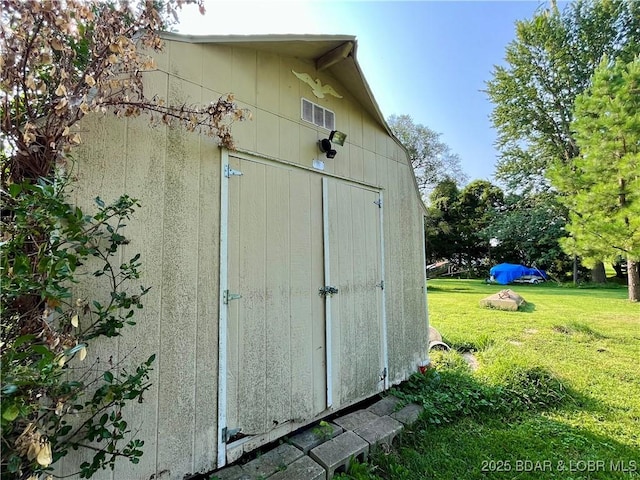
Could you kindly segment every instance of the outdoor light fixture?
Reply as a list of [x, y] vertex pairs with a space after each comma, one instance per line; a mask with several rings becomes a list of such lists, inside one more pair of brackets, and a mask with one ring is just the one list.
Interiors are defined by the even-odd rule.
[[341, 146], [343, 146], [347, 136], [345, 133], [339, 131], [333, 130], [330, 134], [329, 139], [331, 142]]
[[335, 157], [337, 153], [336, 149], [332, 149], [332, 143], [343, 146], [346, 139], [347, 135], [341, 132], [333, 130], [330, 134], [329, 138], [325, 139], [319, 140], [319, 148], [321, 152], [326, 153], [326, 157], [331, 159]]
[[321, 152], [326, 153], [326, 157], [330, 159], [334, 158], [336, 156], [337, 152], [336, 150], [331, 148], [332, 147], [331, 142], [329, 139], [323, 139], [319, 141], [319, 148]]

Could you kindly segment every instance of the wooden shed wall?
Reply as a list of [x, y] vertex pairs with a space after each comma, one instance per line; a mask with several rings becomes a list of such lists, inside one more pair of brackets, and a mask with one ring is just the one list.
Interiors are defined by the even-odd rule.
[[[85, 363], [92, 359], [92, 354], [103, 359], [124, 360], [125, 365], [139, 364], [156, 353], [151, 380], [153, 387], [144, 395], [144, 404], [133, 403], [130, 412], [130, 426], [145, 442], [144, 453], [138, 466], [120, 461], [114, 473], [104, 472], [96, 478], [129, 479], [148, 479], [154, 473], [158, 479], [182, 478], [185, 473], [205, 471], [214, 468], [217, 433], [217, 336], [219, 264], [219, 205], [220, 185], [219, 148], [209, 139], [180, 130], [150, 129], [146, 119], [89, 118], [83, 122], [82, 134], [86, 141], [76, 156], [79, 160], [75, 169], [79, 184], [75, 192], [79, 203], [91, 212], [92, 198], [99, 194], [108, 203], [124, 193], [140, 200], [142, 206], [136, 212], [124, 232], [132, 242], [123, 249], [123, 261], [140, 252], [143, 273], [139, 284], [153, 287], [143, 300], [144, 306], [136, 315], [137, 325], [128, 328], [122, 337], [99, 344], [99, 351], [91, 352]], [[155, 75], [159, 90], [183, 94], [191, 87], [187, 81]]]
[[[103, 346], [97, 354], [139, 363], [155, 352], [157, 357], [152, 378], [153, 386], [142, 404], [133, 405], [131, 426], [145, 439], [145, 452], [138, 466], [121, 463], [114, 473], [99, 478], [172, 479], [216, 467], [217, 372], [220, 211], [220, 150], [211, 139], [178, 129], [149, 128], [145, 117], [137, 119], [89, 118], [82, 122], [85, 143], [77, 153], [78, 203], [86, 206], [96, 194], [110, 201], [123, 192], [140, 199], [142, 205], [126, 229], [131, 240], [122, 258], [141, 252], [144, 270], [142, 284], [153, 286], [135, 325], [128, 334]], [[324, 159], [326, 173], [384, 189], [385, 290], [391, 384], [401, 382], [427, 358], [428, 333], [425, 294], [421, 207], [411, 168], [402, 149], [376, 120], [360, 108], [339, 82], [324, 72], [317, 73], [312, 62], [230, 45], [194, 44], [168, 40], [164, 53], [157, 58], [159, 71], [147, 74], [148, 93], [157, 93], [175, 102], [204, 103], [232, 91], [240, 105], [253, 111], [253, 121], [234, 124], [233, 131], [239, 150], [309, 168], [320, 154], [316, 142], [329, 132], [301, 120], [301, 96], [336, 112], [336, 128], [348, 134], [347, 141], [334, 160]], [[344, 98], [314, 98], [309, 87], [293, 75], [291, 70], [308, 73], [333, 86]]]

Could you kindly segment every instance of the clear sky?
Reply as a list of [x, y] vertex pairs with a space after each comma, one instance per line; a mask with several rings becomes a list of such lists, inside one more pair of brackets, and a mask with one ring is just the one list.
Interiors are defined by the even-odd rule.
[[421, 1], [315, 0], [258, 1], [254, 0], [206, 0], [206, 16], [200, 16], [195, 8], [188, 7], [183, 10], [178, 32], [199, 35], [292, 33], [305, 34], [343, 34], [356, 36], [358, 42], [357, 59], [385, 118], [393, 114], [408, 114], [417, 122], [441, 133], [441, 138], [461, 158], [462, 166], [470, 179], [492, 179], [497, 155], [494, 145], [496, 135], [488, 118], [493, 108], [483, 90], [495, 64], [503, 63], [505, 48], [515, 37], [515, 21], [531, 18], [538, 8], [548, 8], [548, 3], [541, 0], [493, 1], [425, 0]]

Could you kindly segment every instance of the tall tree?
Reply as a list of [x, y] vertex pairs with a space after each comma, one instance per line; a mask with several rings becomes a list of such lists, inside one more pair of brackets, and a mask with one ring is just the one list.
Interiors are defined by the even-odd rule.
[[446, 179], [452, 179], [459, 187], [467, 181], [467, 177], [462, 168], [459, 156], [451, 151], [450, 147], [440, 139], [441, 134], [434, 131], [428, 127], [414, 122], [411, 116], [406, 115], [391, 115], [387, 121], [393, 133], [397, 137], [407, 150], [415, 173], [419, 188], [424, 198], [429, 198], [432, 189], [440, 182]]
[[506, 47], [505, 66], [496, 66], [486, 91], [494, 107], [491, 119], [498, 133], [497, 145], [500, 153], [495, 177], [514, 190], [543, 190], [549, 187], [545, 174], [550, 163], [556, 161], [568, 163], [580, 153], [570, 126], [575, 97], [586, 89], [595, 69], [604, 55], [629, 61], [640, 51], [640, 2], [628, 0], [578, 0], [569, 4], [561, 13], [552, 1], [550, 9], [539, 11], [531, 19], [516, 22], [516, 38]]
[[571, 236], [562, 244], [568, 251], [578, 253], [588, 260], [607, 258], [613, 261], [619, 254], [627, 258], [629, 300], [640, 301], [640, 282], [638, 268], [640, 257], [640, 56], [627, 64], [620, 59], [613, 63], [604, 58], [593, 77], [591, 87], [576, 99], [575, 119], [572, 125], [581, 154], [569, 165], [558, 164], [552, 173], [553, 185], [565, 194], [560, 199], [570, 210], [570, 223], [566, 226]]
[[475, 180], [460, 191], [451, 179], [445, 179], [434, 188], [430, 198], [429, 214], [426, 227], [428, 258], [430, 262], [447, 259], [457, 267], [475, 273], [486, 264], [490, 251], [488, 237], [483, 234], [496, 210], [501, 209], [503, 204], [503, 193], [500, 188], [484, 180]]
[[456, 228], [457, 216], [456, 204], [460, 193], [455, 181], [449, 178], [445, 178], [434, 187], [429, 197], [428, 213], [425, 224], [426, 250], [427, 263], [434, 263], [441, 260], [454, 258], [458, 250], [459, 238]]
[[555, 275], [564, 277], [566, 273], [571, 271], [571, 260], [561, 249], [558, 243], [558, 239], [566, 235], [565, 228], [567, 213], [565, 207], [558, 203], [555, 194], [541, 193], [536, 195], [525, 196], [512, 194], [506, 197], [503, 208], [497, 211], [484, 232], [486, 237], [495, 239], [495, 246], [492, 250], [492, 256], [495, 262], [522, 263], [544, 269]]
[[465, 264], [476, 271], [481, 265], [486, 266], [490, 250], [490, 239], [483, 233], [496, 212], [503, 208], [504, 194], [500, 188], [485, 180], [475, 180], [466, 186], [460, 193], [456, 207], [457, 213], [457, 229], [461, 245], [460, 252]]

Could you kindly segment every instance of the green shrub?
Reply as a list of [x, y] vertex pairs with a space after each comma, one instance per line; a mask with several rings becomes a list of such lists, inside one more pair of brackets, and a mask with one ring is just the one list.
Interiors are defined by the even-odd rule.
[[[50, 466], [68, 453], [70, 449], [87, 448], [94, 452], [93, 459], [80, 465], [80, 478], [88, 478], [99, 469], [113, 466], [117, 457], [126, 457], [136, 464], [142, 452], [142, 441], [133, 437], [123, 414], [123, 408], [129, 402], [142, 400], [143, 393], [150, 388], [149, 375], [154, 356], [128, 372], [117, 364], [95, 362], [91, 369], [83, 369], [78, 362], [85, 359], [91, 339], [118, 336], [126, 325], [135, 325], [134, 312], [142, 308], [141, 298], [150, 290], [144, 287], [130, 290], [130, 284], [139, 278], [139, 254], [118, 265], [114, 262], [120, 255], [120, 247], [128, 242], [122, 231], [138, 203], [126, 195], [109, 205], [96, 197], [97, 213], [88, 215], [66, 201], [64, 178], [53, 181], [40, 180], [35, 183], [10, 184], [8, 191], [2, 190], [2, 242], [0, 310], [1, 371], [2, 413], [2, 471], [19, 478], [51, 470]], [[107, 299], [74, 298], [74, 289], [81, 278], [87, 275], [103, 282], [101, 294]], [[95, 375], [98, 368], [105, 368], [104, 373]]]
[[349, 465], [349, 470], [345, 473], [343, 472], [336, 475], [332, 478], [339, 480], [383, 480], [375, 474], [376, 467], [365, 462], [364, 463], [360, 463], [354, 460], [352, 460]]
[[422, 406], [424, 410], [422, 417], [426, 422], [434, 424], [446, 424], [465, 416], [477, 417], [486, 413], [504, 409], [506, 404], [501, 396], [502, 390], [478, 383], [469, 373], [457, 369], [446, 369], [439, 371], [435, 369], [428, 370], [425, 374], [416, 373], [399, 388], [391, 390], [393, 394], [407, 403], [415, 403]]
[[431, 424], [447, 424], [464, 417], [478, 418], [484, 415], [497, 414], [508, 416], [516, 416], [526, 410], [550, 409], [561, 404], [569, 397], [562, 382], [549, 372], [540, 367], [524, 367], [514, 364], [495, 370], [493, 378], [484, 378], [473, 376], [466, 363], [457, 352], [452, 351], [434, 356], [434, 367], [423, 374], [417, 372], [399, 387], [392, 389], [392, 394], [407, 403], [416, 403], [424, 408], [422, 419]]

